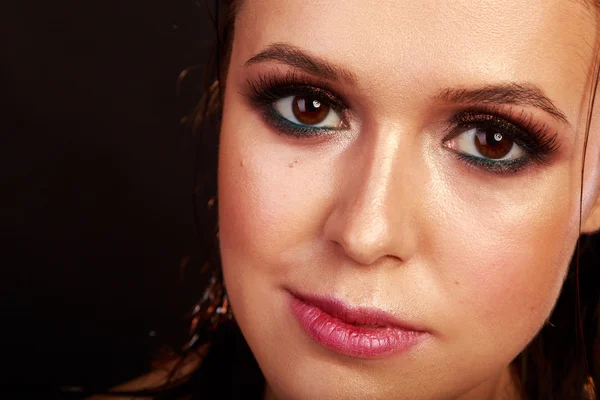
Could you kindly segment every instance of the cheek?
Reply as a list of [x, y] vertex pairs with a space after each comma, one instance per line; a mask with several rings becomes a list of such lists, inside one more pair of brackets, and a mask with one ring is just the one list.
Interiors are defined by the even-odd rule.
[[220, 149], [232, 151], [220, 157], [219, 202], [221, 242], [235, 243], [235, 252], [250, 255], [254, 258], [273, 257], [279, 251], [290, 249], [310, 236], [319, 225], [319, 209], [322, 213], [323, 202], [319, 200], [320, 182], [312, 181], [302, 172], [304, 160], [296, 154], [288, 154], [284, 148], [257, 146], [249, 144], [230, 143], [225, 137]]
[[258, 124], [239, 124], [237, 118], [224, 118], [220, 139], [219, 162], [219, 222], [221, 257], [226, 286], [237, 321], [262, 368], [267, 376], [279, 376], [280, 370], [270, 370], [274, 343], [288, 343], [289, 337], [281, 337], [288, 331], [281, 328], [291, 323], [281, 311], [287, 309], [286, 297], [279, 296], [281, 282], [290, 282], [297, 271], [293, 266], [301, 262], [297, 255], [303, 254], [310, 259], [329, 206], [327, 200], [334, 186], [333, 179], [326, 173], [328, 162], [313, 151], [298, 151], [298, 147], [283, 143], [283, 139]]
[[566, 174], [562, 179], [557, 172], [551, 180], [523, 183], [516, 180], [506, 184], [512, 187], [477, 189], [478, 185], [463, 185], [461, 193], [448, 188], [446, 193], [436, 193], [433, 198], [446, 199], [446, 203], [436, 205], [445, 211], [434, 229], [438, 240], [432, 242], [430, 253], [444, 277], [441, 281], [442, 296], [455, 304], [455, 317], [464, 322], [460, 329], [464, 334], [465, 326], [482, 333], [489, 344], [522, 347], [534, 336], [550, 313], [558, 296], [578, 236], [576, 215], [577, 201], [565, 188], [570, 180]]
[[[235, 118], [223, 118], [219, 158], [219, 215], [220, 239], [223, 263], [226, 274], [236, 281], [245, 277], [237, 289], [244, 291], [252, 286], [249, 279], [257, 285], [266, 285], [270, 282], [283, 280], [290, 270], [282, 267], [299, 248], [314, 243], [325, 220], [334, 184], [333, 176], [328, 173], [332, 163], [331, 158], [323, 159], [313, 147], [303, 150], [301, 146], [289, 144], [290, 140], [277, 135], [257, 122], [241, 124]], [[232, 284], [228, 283], [228, 289], [235, 291]], [[235, 274], [227, 274], [228, 270], [235, 270]]]

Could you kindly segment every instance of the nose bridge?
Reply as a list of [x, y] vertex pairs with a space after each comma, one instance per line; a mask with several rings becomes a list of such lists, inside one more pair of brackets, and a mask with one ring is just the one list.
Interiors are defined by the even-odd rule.
[[376, 129], [362, 135], [348, 157], [352, 173], [347, 174], [339, 193], [337, 204], [329, 220], [326, 234], [332, 240], [340, 244], [346, 254], [361, 264], [369, 265], [386, 256], [404, 260], [410, 257], [414, 243], [414, 234], [411, 230], [412, 209], [415, 199], [412, 173], [410, 167], [415, 158], [414, 137], [402, 131], [400, 125], [379, 125]]

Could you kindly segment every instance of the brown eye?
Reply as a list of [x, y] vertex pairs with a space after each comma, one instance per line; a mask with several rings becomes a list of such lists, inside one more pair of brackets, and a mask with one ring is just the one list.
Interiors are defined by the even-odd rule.
[[514, 142], [510, 139], [503, 136], [501, 133], [492, 131], [480, 131], [474, 134], [474, 140], [475, 146], [481, 155], [487, 158], [494, 159], [501, 159], [508, 155], [514, 146]]
[[326, 118], [330, 110], [330, 106], [313, 97], [305, 96], [295, 96], [292, 101], [292, 106], [293, 114], [300, 123], [308, 125], [314, 125], [320, 123]]
[[294, 96], [289, 96], [278, 100], [273, 103], [275, 110], [286, 120], [295, 124], [313, 128], [332, 129], [341, 129], [346, 126], [339, 114], [332, 107], [329, 103], [315, 96], [305, 95], [298, 95]]
[[464, 128], [463, 132], [444, 143], [445, 146], [459, 153], [470, 155], [483, 159], [491, 160], [495, 161], [500, 160], [512, 160], [520, 158], [526, 154], [525, 150], [521, 146], [517, 144], [509, 137], [501, 132], [497, 129], [477, 127], [470, 127]]

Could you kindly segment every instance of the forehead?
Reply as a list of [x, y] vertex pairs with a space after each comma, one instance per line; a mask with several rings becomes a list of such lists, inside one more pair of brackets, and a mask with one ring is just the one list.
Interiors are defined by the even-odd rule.
[[236, 19], [236, 41], [244, 46], [234, 45], [234, 59], [242, 63], [272, 43], [289, 43], [343, 66], [357, 75], [359, 83], [372, 89], [385, 88], [408, 96], [417, 84], [420, 91], [451, 85], [469, 85], [496, 82], [526, 81], [540, 86], [567, 110], [577, 108], [590, 73], [596, 40], [596, 9], [587, 3], [571, 0], [380, 0], [375, 1], [355, 0], [245, 0]]

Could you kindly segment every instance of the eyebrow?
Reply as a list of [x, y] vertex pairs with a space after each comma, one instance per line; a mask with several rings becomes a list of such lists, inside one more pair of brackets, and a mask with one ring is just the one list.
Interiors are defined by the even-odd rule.
[[339, 82], [343, 81], [351, 85], [355, 84], [357, 80], [355, 75], [351, 72], [344, 68], [333, 64], [317, 56], [311, 55], [297, 47], [286, 43], [274, 43], [267, 47], [262, 51], [248, 60], [244, 65], [247, 66], [269, 61], [277, 61], [298, 69], [312, 75], [318, 76], [334, 82]]
[[[438, 100], [455, 103], [479, 103], [500, 105], [509, 104], [534, 107], [542, 110], [549, 114], [558, 121], [570, 127], [572, 127], [566, 116], [540, 88], [530, 83], [507, 83], [490, 85], [477, 88], [448, 88], [441, 90], [437, 96]], [[353, 86], [357, 83], [357, 77], [351, 71], [305, 51], [298, 47], [287, 43], [273, 43], [245, 62], [245, 67], [265, 62], [274, 61], [283, 63], [311, 75], [321, 77], [334, 82], [344, 82]]]
[[547, 97], [539, 87], [529, 83], [505, 83], [507, 84], [489, 85], [479, 88], [470, 89], [460, 88], [450, 88], [442, 90], [437, 97], [440, 100], [448, 102], [461, 103], [508, 104], [527, 106], [538, 108], [548, 113], [558, 121], [570, 127], [572, 127], [565, 114], [555, 105], [551, 99]]

